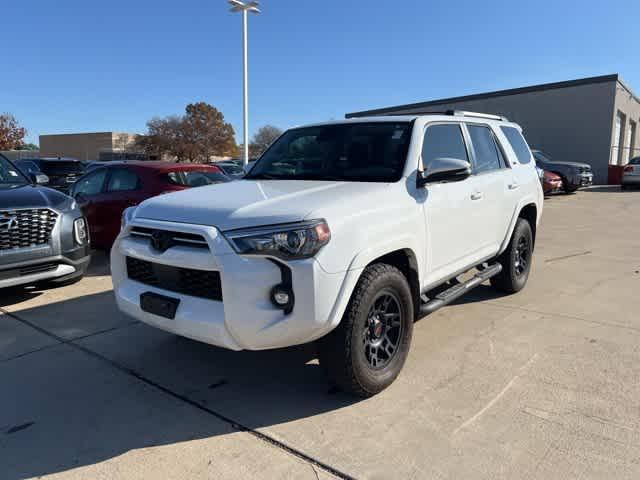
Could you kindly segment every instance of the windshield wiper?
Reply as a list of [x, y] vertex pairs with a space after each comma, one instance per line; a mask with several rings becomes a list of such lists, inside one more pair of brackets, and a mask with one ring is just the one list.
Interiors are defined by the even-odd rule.
[[267, 180], [281, 179], [285, 179], [289, 178], [285, 176], [272, 175], [270, 174], [260, 173], [258, 174], [248, 175], [243, 178], [246, 179], [260, 179]]

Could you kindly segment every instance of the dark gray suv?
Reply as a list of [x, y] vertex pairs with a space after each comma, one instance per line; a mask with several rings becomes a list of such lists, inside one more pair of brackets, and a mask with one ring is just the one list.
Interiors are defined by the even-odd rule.
[[87, 224], [80, 209], [74, 200], [61, 192], [38, 185], [28, 178], [4, 156], [0, 155], [0, 289], [6, 287], [44, 283], [53, 285], [70, 283], [81, 278], [87, 269], [90, 259], [90, 251]]

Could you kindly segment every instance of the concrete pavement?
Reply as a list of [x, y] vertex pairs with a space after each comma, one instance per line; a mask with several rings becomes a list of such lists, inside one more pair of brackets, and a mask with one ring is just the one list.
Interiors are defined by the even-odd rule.
[[403, 373], [392, 387], [372, 399], [360, 401], [329, 388], [310, 346], [267, 352], [229, 352], [164, 333], [123, 317], [114, 306], [104, 258], [98, 256], [89, 276], [79, 284], [45, 292], [25, 290], [0, 293], [0, 379], [5, 395], [0, 395], [0, 477], [9, 479], [51, 475], [57, 478], [328, 478], [335, 476], [365, 478], [640, 478], [640, 257], [638, 253], [640, 192], [595, 189], [548, 199], [540, 226], [532, 275], [525, 291], [513, 296], [500, 296], [484, 285], [464, 299], [417, 322], [411, 352]]

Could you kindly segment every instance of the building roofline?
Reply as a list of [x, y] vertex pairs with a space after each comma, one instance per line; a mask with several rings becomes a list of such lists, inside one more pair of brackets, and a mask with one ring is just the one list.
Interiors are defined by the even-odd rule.
[[628, 87], [621, 81], [618, 73], [614, 74], [583, 78], [579, 79], [528, 86], [477, 94], [468, 95], [402, 105], [381, 108], [363, 111], [347, 113], [344, 117], [349, 118], [360, 116], [377, 115], [395, 112], [399, 110], [436, 106], [445, 104], [506, 96], [549, 90], [573, 87], [582, 85], [602, 83], [618, 81], [636, 98]]

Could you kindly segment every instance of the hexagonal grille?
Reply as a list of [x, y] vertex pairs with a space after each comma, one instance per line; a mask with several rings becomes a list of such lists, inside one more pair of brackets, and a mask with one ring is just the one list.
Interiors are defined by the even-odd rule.
[[22, 209], [20, 210], [0, 210], [0, 250], [7, 250], [30, 247], [47, 244], [50, 240], [51, 234], [58, 217], [57, 213], [48, 209]]
[[131, 257], [126, 257], [127, 274], [130, 279], [144, 284], [179, 293], [218, 301], [222, 301], [221, 279], [219, 272], [190, 269], [159, 264]]

